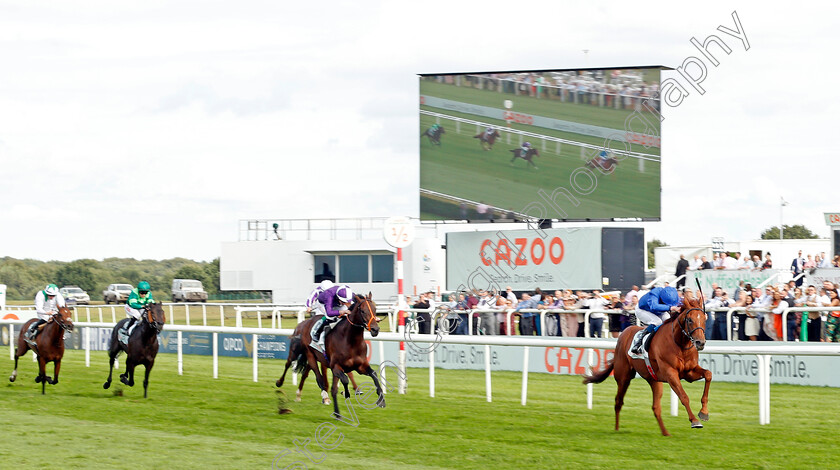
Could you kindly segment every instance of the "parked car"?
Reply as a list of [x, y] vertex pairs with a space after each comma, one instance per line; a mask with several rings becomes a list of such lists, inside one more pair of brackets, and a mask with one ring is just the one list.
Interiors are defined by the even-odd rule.
[[85, 304], [86, 305], [90, 303], [90, 298], [88, 294], [82, 289], [77, 286], [65, 286], [60, 289], [59, 292], [64, 298], [64, 299], [70, 303], [81, 304]]
[[103, 299], [106, 304], [113, 302], [116, 303], [125, 303], [134, 287], [129, 284], [110, 284], [107, 289], [103, 291]]
[[208, 295], [200, 281], [191, 279], [174, 279], [172, 285], [171, 294], [172, 292], [172, 302], [188, 302], [192, 301], [199, 302], [207, 302]]

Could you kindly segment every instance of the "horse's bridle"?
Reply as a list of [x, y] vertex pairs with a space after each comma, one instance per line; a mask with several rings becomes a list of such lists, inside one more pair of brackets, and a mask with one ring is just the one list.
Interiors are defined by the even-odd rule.
[[[359, 304], [363, 303], [367, 304], [368, 310], [370, 317], [367, 321], [367, 325], [357, 324], [353, 323], [350, 319], [350, 315], [346, 314], [344, 315], [347, 320], [351, 325], [355, 326], [362, 327], [370, 331], [372, 324], [375, 320], [375, 314], [367, 298], [364, 298]], [[361, 309], [361, 306], [358, 308]]]
[[64, 318], [60, 311], [58, 311], [52, 315], [53, 319], [63, 330], [68, 331], [72, 331], [73, 327], [72, 323], [69, 324], [64, 321]]
[[152, 328], [159, 332], [162, 330], [158, 328], [153, 316], [153, 313], [151, 308], [151, 304], [145, 304], [144, 308], [146, 312], [146, 320]]
[[703, 331], [705, 336], [705, 330], [703, 326], [698, 326], [688, 331], [686, 327], [687, 323], [687, 319], [688, 313], [694, 310], [700, 311], [706, 313], [702, 308], [693, 307], [688, 309], [680, 314], [684, 319], [681, 325], [678, 318], [676, 323], [680, 326], [682, 333], [685, 334], [689, 341], [689, 347], [683, 349], [689, 349], [692, 347], [696, 347], [694, 337], [693, 339], [692, 335], [695, 331], [699, 330]]

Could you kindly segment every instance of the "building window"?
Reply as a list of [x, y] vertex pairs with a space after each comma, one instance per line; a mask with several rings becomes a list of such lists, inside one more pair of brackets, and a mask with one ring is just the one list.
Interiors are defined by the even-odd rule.
[[368, 273], [368, 255], [339, 255], [339, 282], [344, 283], [365, 283], [369, 282]]
[[336, 269], [336, 256], [332, 255], [314, 255], [314, 282], [319, 283], [325, 280], [336, 281], [335, 271]]
[[372, 283], [387, 283], [394, 282], [394, 257], [391, 253], [386, 255], [371, 255], [372, 275]]

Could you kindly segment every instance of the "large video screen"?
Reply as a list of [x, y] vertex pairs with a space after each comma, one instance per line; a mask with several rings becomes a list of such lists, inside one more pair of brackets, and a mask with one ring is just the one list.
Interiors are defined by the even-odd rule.
[[556, 219], [568, 221], [611, 221], [660, 220], [660, 180], [661, 122], [659, 92], [661, 66], [627, 68], [432, 75], [420, 75], [420, 212], [422, 220], [508, 221], [513, 220]]

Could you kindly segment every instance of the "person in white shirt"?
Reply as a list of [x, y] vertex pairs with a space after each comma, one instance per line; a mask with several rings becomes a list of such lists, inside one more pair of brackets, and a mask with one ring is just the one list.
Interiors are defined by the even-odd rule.
[[[594, 312], [590, 314], [590, 336], [601, 338], [602, 334], [603, 324], [606, 314], [601, 312]], [[585, 305], [591, 310], [602, 310], [609, 304], [608, 300], [601, 296], [599, 290], [594, 290], [591, 297], [587, 299]]]
[[[494, 335], [498, 334], [498, 328], [496, 314], [495, 312], [482, 312], [479, 314], [481, 321], [481, 334], [488, 335]], [[486, 291], [481, 291], [479, 301], [477, 308], [481, 310], [496, 308], [496, 296]]]
[[515, 309], [516, 303], [517, 305], [518, 300], [513, 290], [510, 286], [506, 286], [506, 292], [505, 297], [506, 299], [512, 302], [512, 305]]
[[723, 253], [722, 254], [722, 261], [723, 269], [736, 269], [737, 267], [736, 260], [728, 256], [729, 255], [725, 252]]
[[38, 322], [33, 322], [31, 326], [25, 335], [27, 339], [34, 340], [40, 326], [45, 324], [51, 320], [53, 314], [58, 312], [58, 308], [66, 307], [66, 303], [64, 298], [59, 292], [57, 285], [53, 284], [49, 284], [45, 288], [37, 293], [34, 300], [36, 313], [38, 318]]
[[695, 255], [693, 259], [690, 263], [688, 269], [691, 270], [697, 270], [702, 266], [702, 262], [699, 255]]

